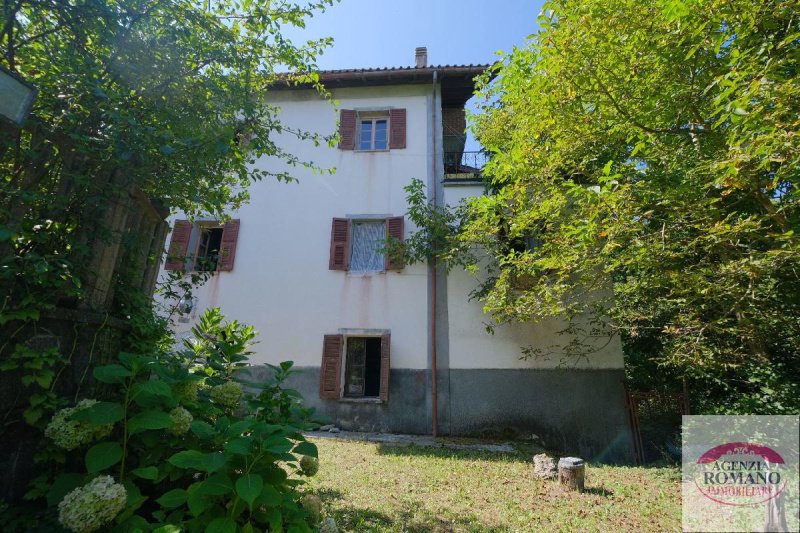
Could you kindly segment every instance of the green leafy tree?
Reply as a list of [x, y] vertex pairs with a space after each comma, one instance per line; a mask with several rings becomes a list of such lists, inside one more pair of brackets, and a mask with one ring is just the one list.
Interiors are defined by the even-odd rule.
[[[220, 217], [247, 200], [247, 186], [262, 179], [292, 180], [293, 165], [327, 171], [282, 149], [276, 142], [277, 134], [292, 135], [311, 144], [330, 143], [333, 137], [296, 129], [279, 122], [277, 109], [266, 101], [266, 93], [278, 83], [304, 83], [316, 88], [322, 98], [330, 98], [314, 74], [316, 60], [331, 39], [293, 43], [282, 34], [286, 27], [303, 27], [306, 19], [333, 4], [333, 0], [255, 2], [251, 0], [190, 1], [186, 0], [3, 0], [0, 9], [0, 65], [39, 89], [33, 109], [20, 129], [0, 120], [0, 381], [12, 398], [3, 408], [0, 463], [12, 470], [9, 496], [20, 501], [20, 487], [43, 469], [18, 451], [39, 449], [40, 432], [56, 408], [74, 405], [83, 395], [159, 411], [154, 417], [143, 414], [134, 433], [114, 412], [115, 440], [92, 452], [88, 475], [107, 469], [103, 462], [118, 462], [120, 483], [135, 445], [145, 448], [156, 440], [134, 442], [170, 419], [179, 430], [195, 411], [166, 393], [147, 407], [130, 397], [118, 398], [120, 383], [126, 392], [165, 387], [150, 379], [170, 365], [165, 358], [156, 358], [175, 343], [166, 333], [167, 318], [156, 316], [142, 275], [160, 260], [160, 221], [171, 209]], [[251, 401], [232, 380], [231, 372], [247, 358], [243, 349], [254, 333], [236, 323], [223, 332], [228, 340], [207, 342], [194, 357], [208, 362], [204, 383], [214, 388], [218, 406]], [[190, 285], [206, 276], [173, 273], [164, 296], [168, 302], [190, 297]], [[119, 491], [102, 480], [73, 495], [76, 508], [91, 507], [93, 490]], [[287, 171], [270, 172], [254, 162], [268, 158], [280, 160]], [[235, 514], [241, 513], [245, 500], [255, 513], [252, 487], [240, 493]], [[31, 499], [48, 491], [46, 475], [29, 492]], [[49, 344], [36, 345], [32, 339], [51, 330], [54, 323], [69, 326], [44, 336]], [[83, 324], [83, 311], [97, 311], [98, 323]], [[219, 326], [221, 316], [204, 325], [211, 330]], [[206, 516], [195, 529], [212, 528]], [[229, 530], [230, 521], [220, 521], [217, 529]], [[292, 523], [286, 515], [273, 523]], [[166, 443], [158, 453], [165, 453], [173, 443]], [[164, 509], [178, 508], [173, 499]]]
[[285, 151], [274, 141], [277, 133], [292, 135], [316, 144], [329, 142], [331, 138], [283, 125], [264, 97], [272, 84], [307, 82], [327, 96], [314, 73], [315, 61], [330, 39], [294, 44], [281, 34], [285, 26], [303, 27], [305, 19], [334, 0], [311, 1], [307, 3], [235, 1], [193, 2], [181, 0], [114, 0], [99, 2], [40, 0], [4, 0], [0, 22], [0, 64], [38, 88], [38, 97], [23, 129], [0, 125], [0, 283], [3, 288], [0, 323], [36, 317], [37, 307], [80, 301], [93, 276], [86, 268], [97, 251], [96, 242], [108, 238], [107, 213], [119, 208], [134, 190], [170, 209], [218, 215], [226, 208], [235, 208], [247, 199], [247, 185], [268, 177], [291, 181], [290, 171], [273, 172], [251, 165], [259, 158], [277, 158], [291, 165], [316, 166]]
[[496, 64], [496, 80], [484, 79], [480, 112], [471, 118], [474, 132], [493, 155], [486, 169], [494, 193], [471, 202], [469, 219], [462, 229], [463, 243], [483, 246], [496, 259], [481, 292], [487, 310], [498, 322], [540, 320], [557, 315], [606, 317], [623, 338], [632, 376], [640, 386], [688, 375], [705, 404], [695, 406], [706, 411], [796, 412], [798, 408], [798, 357], [800, 349], [800, 244], [796, 234], [800, 220], [797, 181], [800, 170], [800, 141], [797, 118], [800, 114], [800, 32], [795, 1], [588, 0], [577, 2], [555, 0], [544, 5], [539, 32]]

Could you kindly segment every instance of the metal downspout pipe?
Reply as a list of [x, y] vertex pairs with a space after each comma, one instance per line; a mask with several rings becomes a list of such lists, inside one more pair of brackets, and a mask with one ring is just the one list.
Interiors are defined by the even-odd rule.
[[[438, 435], [438, 398], [437, 375], [437, 285], [438, 279], [436, 258], [433, 258], [429, 266], [432, 274], [431, 306], [431, 392], [432, 410], [431, 414], [432, 428], [432, 435], [435, 439]], [[437, 139], [436, 118], [436, 87], [438, 76], [438, 71], [434, 70], [432, 78], [433, 83], [431, 123], [432, 127], [432, 174], [433, 178], [432, 197], [433, 205], [437, 206], [437, 191], [438, 187], [436, 137]]]

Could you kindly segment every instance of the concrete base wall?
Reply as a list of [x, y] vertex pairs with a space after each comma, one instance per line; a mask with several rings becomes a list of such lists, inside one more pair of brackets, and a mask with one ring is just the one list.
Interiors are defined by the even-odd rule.
[[631, 459], [630, 432], [624, 408], [623, 370], [536, 369], [532, 370], [512, 369], [466, 370], [450, 369], [450, 404], [449, 429], [452, 434], [475, 434], [486, 431], [502, 431], [510, 429], [526, 437], [533, 435], [548, 448], [569, 453], [575, 453], [586, 459], [604, 462], [626, 462]]
[[[441, 435], [475, 435], [513, 432], [526, 439], [535, 434], [535, 440], [552, 450], [578, 455], [588, 460], [603, 462], [629, 462], [631, 458], [630, 433], [625, 413], [622, 370], [528, 369], [453, 369], [439, 372], [439, 430]], [[392, 369], [390, 379], [390, 396], [387, 404], [348, 400], [332, 401], [319, 399], [319, 367], [301, 367], [287, 385], [303, 394], [306, 405], [315, 407], [319, 415], [345, 430], [421, 434], [431, 434], [430, 378], [428, 370]], [[253, 367], [253, 377], [264, 376], [269, 370], [265, 367]]]
[[[390, 373], [390, 400], [384, 404], [371, 399], [362, 400], [350, 399], [343, 399], [339, 401], [323, 400], [319, 398], [320, 371], [319, 367], [298, 367], [296, 372], [285, 385], [302, 393], [306, 407], [314, 407], [319, 418], [326, 420], [345, 430], [357, 431], [426, 434], [430, 433], [430, 400], [428, 396], [429, 382], [427, 370], [392, 369]], [[251, 373], [254, 378], [267, 375], [270, 370], [266, 367], [251, 367]]]

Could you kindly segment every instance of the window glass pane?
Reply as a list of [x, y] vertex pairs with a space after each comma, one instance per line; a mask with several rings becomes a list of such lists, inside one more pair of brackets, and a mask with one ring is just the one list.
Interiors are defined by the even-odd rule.
[[219, 256], [219, 252], [223, 230], [222, 228], [201, 228], [200, 242], [195, 263], [195, 270], [200, 271], [211, 271], [216, 270]]
[[346, 395], [351, 396], [364, 396], [365, 365], [366, 345], [366, 339], [362, 338], [348, 338], [347, 342], [346, 365]]
[[387, 120], [377, 120], [375, 124], [375, 149], [386, 149], [387, 145]]
[[357, 222], [352, 225], [351, 241], [352, 239], [352, 249], [350, 265], [350, 271], [357, 272], [361, 272], [380, 271], [384, 270], [384, 255], [382, 250], [385, 246], [386, 235], [384, 222]]
[[371, 149], [372, 137], [372, 121], [368, 120], [361, 122], [360, 138], [359, 143], [359, 148], [367, 150]]

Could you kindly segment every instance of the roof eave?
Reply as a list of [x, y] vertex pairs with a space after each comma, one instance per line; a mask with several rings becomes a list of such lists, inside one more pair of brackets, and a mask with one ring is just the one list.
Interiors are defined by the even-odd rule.
[[[435, 72], [437, 81], [443, 83], [443, 92], [453, 93], [445, 104], [452, 106], [463, 105], [474, 90], [474, 78], [484, 73], [492, 65], [462, 65], [458, 66], [445, 65], [441, 66], [370, 69], [334, 70], [318, 72], [320, 82], [328, 89], [340, 88], [432, 83]], [[272, 86], [272, 90], [286, 90], [309, 89], [313, 85], [305, 84], [278, 83]]]

